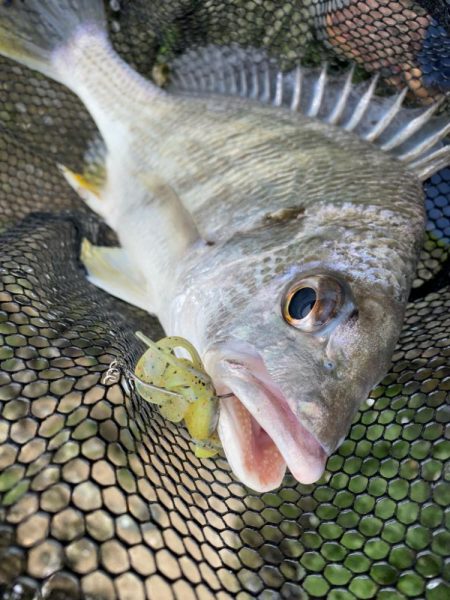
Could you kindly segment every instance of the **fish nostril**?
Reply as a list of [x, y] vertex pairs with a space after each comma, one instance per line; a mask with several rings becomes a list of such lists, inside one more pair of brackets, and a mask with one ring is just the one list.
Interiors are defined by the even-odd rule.
[[329, 360], [325, 360], [323, 364], [325, 371], [328, 371], [326, 372], [330, 373], [336, 370], [336, 364], [334, 361], [327, 359]]
[[353, 322], [357, 320], [359, 315], [359, 312], [357, 308], [354, 308], [354, 309], [350, 314], [348, 318], [349, 323], [350, 322]]

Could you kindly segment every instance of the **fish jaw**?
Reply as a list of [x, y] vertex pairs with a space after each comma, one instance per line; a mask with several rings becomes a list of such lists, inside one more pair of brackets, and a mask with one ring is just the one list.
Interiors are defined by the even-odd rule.
[[258, 424], [251, 414], [237, 397], [234, 395], [221, 401], [218, 434], [227, 459], [237, 479], [253, 490], [260, 492], [270, 491], [280, 486], [286, 470], [286, 463], [278, 449], [270, 437]]
[[222, 399], [218, 428], [218, 433], [228, 461], [234, 473], [241, 482], [258, 492], [263, 492], [275, 489], [281, 485], [287, 465], [292, 474], [300, 483], [307, 484], [313, 483], [320, 478], [325, 468], [327, 454], [315, 437], [307, 429], [292, 411], [279, 388], [272, 382], [261, 357], [255, 353], [251, 355], [233, 354], [216, 350], [205, 356], [205, 362], [219, 394], [233, 394]]

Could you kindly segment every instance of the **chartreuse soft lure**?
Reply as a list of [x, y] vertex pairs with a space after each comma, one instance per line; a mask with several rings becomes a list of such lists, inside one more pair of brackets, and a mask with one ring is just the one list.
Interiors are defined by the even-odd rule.
[[[186, 339], [179, 337], [166, 337], [155, 343], [142, 333], [137, 331], [136, 336], [149, 347], [136, 364], [134, 378], [136, 390], [143, 399], [158, 406], [161, 414], [170, 421], [176, 423], [183, 421], [194, 443], [195, 455], [200, 458], [212, 457], [218, 453], [220, 444], [216, 431], [219, 412], [219, 401], [211, 380], [204, 370], [200, 357], [194, 347]], [[180, 358], [175, 355], [175, 349], [182, 349], [190, 358]]]

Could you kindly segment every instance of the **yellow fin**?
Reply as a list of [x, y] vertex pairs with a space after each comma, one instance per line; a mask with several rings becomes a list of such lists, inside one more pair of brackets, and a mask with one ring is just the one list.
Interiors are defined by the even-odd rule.
[[89, 174], [84, 174], [76, 173], [72, 171], [64, 165], [59, 164], [58, 167], [60, 171], [68, 183], [74, 190], [86, 203], [93, 211], [102, 216], [105, 208], [104, 203], [102, 203], [100, 195], [101, 189], [98, 178], [90, 177]]
[[87, 201], [86, 195], [94, 195], [98, 201], [100, 194], [99, 182], [94, 180], [95, 179], [90, 180], [88, 175], [76, 173], [63, 165], [58, 165], [61, 172], [69, 184], [81, 197]]
[[150, 312], [149, 300], [144, 281], [123, 249], [119, 247], [102, 247], [91, 244], [86, 238], [82, 240], [80, 257], [88, 273], [88, 278], [90, 282], [112, 295], [124, 301]]

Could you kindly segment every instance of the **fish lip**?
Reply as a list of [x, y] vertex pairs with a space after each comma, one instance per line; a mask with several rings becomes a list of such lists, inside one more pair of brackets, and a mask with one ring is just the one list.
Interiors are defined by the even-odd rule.
[[[236, 478], [246, 486], [260, 493], [274, 490], [282, 484], [286, 469], [286, 464], [271, 438], [264, 432], [266, 438], [271, 446], [269, 449], [270, 469], [255, 468], [254, 452], [245, 453], [245, 442], [240, 444], [235, 442], [245, 440], [249, 425], [252, 430], [251, 424], [256, 422], [237, 397], [233, 395], [225, 401], [222, 399], [217, 431], [219, 435], [225, 455]], [[243, 412], [248, 419], [238, 418]], [[242, 419], [245, 423], [242, 428]]]
[[[287, 400], [281, 391], [271, 379], [261, 355], [254, 350], [247, 353], [229, 351], [224, 348], [213, 352], [213, 356], [205, 357], [205, 362], [209, 367], [208, 371], [220, 393], [233, 392], [233, 398], [239, 402], [268, 437], [279, 454], [284, 466], [281, 474], [281, 464], [277, 464], [277, 474], [273, 476], [272, 480], [263, 482], [242, 465], [243, 455], [238, 465], [233, 446], [240, 445], [239, 451], [243, 452], [244, 442], [236, 432], [234, 439], [229, 430], [231, 418], [238, 419], [236, 413], [241, 411], [237, 405], [227, 399], [222, 399], [218, 430], [225, 453], [234, 472], [247, 485], [258, 491], [264, 491], [277, 488], [281, 484], [286, 463], [295, 478], [301, 483], [306, 484], [314, 483], [321, 477], [329, 454], [316, 437], [291, 409]], [[277, 458], [273, 450], [274, 463]]]

